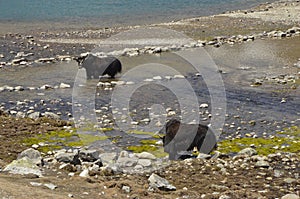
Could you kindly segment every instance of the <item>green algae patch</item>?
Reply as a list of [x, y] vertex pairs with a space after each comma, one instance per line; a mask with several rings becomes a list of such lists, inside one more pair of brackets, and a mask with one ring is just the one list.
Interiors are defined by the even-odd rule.
[[164, 151], [163, 147], [158, 145], [157, 142], [159, 140], [141, 140], [140, 143], [142, 145], [133, 146], [129, 146], [128, 145], [127, 150], [131, 151], [135, 153], [148, 152], [152, 154], [158, 158], [161, 158], [167, 156], [168, 154], [164, 152]]
[[128, 146], [127, 149], [135, 153], [148, 152], [152, 152], [158, 150], [158, 147], [149, 145], [142, 145], [140, 146]]
[[296, 126], [291, 126], [293, 127], [285, 128], [284, 131], [277, 133], [283, 135], [292, 136], [298, 138], [296, 137], [300, 138], [300, 127]]
[[[299, 153], [300, 155], [300, 131], [299, 127], [291, 127], [282, 132], [278, 133], [278, 135], [271, 138], [242, 138], [226, 140], [222, 141], [218, 143], [218, 149], [220, 152], [228, 154], [229, 153], [236, 153], [240, 151], [245, 148], [252, 147], [254, 146], [259, 155], [267, 155], [273, 153], [282, 152]], [[282, 136], [282, 135], [286, 135], [287, 136]]]
[[63, 130], [61, 131], [53, 131], [37, 135], [37, 136], [23, 139], [23, 143], [28, 147], [29, 147], [35, 144], [39, 145], [38, 150], [42, 152], [46, 153], [49, 151], [58, 150], [64, 148], [76, 147], [85, 146], [90, 144], [96, 141], [100, 141], [105, 140], [109, 138], [108, 136], [102, 136], [86, 134], [78, 134], [76, 131], [72, 130]]
[[157, 141], [158, 140], [141, 140], [140, 143], [144, 145], [156, 145]]

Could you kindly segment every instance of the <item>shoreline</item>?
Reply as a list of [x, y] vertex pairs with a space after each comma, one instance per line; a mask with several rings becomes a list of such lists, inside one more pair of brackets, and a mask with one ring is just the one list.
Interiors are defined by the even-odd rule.
[[[224, 43], [232, 44], [264, 38], [281, 38], [293, 36], [299, 36], [300, 18], [300, 3], [296, 0], [290, 1], [286, 0], [272, 3], [265, 3], [255, 7], [244, 10], [233, 11], [223, 14], [185, 19], [173, 22], [154, 24], [142, 26], [136, 26], [104, 27], [100, 28], [96, 27], [76, 27], [75, 25], [71, 27], [63, 27], [53, 28], [57, 24], [32, 24], [25, 28], [23, 26], [19, 27], [19, 24], [6, 24], [8, 27], [3, 24], [0, 33], [0, 45], [6, 47], [1, 47], [0, 67], [7, 65], [15, 65], [11, 63], [14, 58], [23, 58], [19, 56], [17, 51], [35, 54], [29, 58], [29, 62], [23, 62], [22, 66], [42, 60], [41, 62], [50, 62], [59, 56], [63, 57], [68, 56], [72, 57], [92, 50], [100, 42], [111, 36], [124, 31], [142, 27], [149, 27], [165, 28], [180, 32], [198, 42], [199, 46], [207, 45], [213, 45], [217, 48]], [[14, 29], [16, 32], [6, 32], [10, 29]], [[28, 29], [35, 29], [35, 31], [31, 30]], [[287, 17], [290, 15], [294, 17]]]

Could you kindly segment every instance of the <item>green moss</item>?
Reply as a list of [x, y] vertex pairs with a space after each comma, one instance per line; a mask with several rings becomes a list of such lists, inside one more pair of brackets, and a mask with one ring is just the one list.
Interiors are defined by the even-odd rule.
[[127, 150], [129, 150], [135, 153], [148, 152], [152, 154], [158, 158], [164, 157], [168, 155], [169, 154], [165, 153], [163, 147], [157, 146], [157, 140], [142, 140], [140, 141], [141, 145], [135, 146], [131, 146], [127, 147]]
[[169, 154], [165, 152], [164, 153], [164, 148], [163, 147], [159, 147], [157, 150], [149, 152], [152, 153], [155, 157], [160, 158], [162, 158], [167, 156]]
[[152, 152], [157, 150], [158, 148], [159, 147], [148, 145], [143, 145], [139, 146], [128, 146], [127, 149], [135, 153], [148, 152]]
[[156, 145], [157, 141], [158, 140], [141, 140], [140, 143], [144, 145]]
[[284, 131], [279, 133], [280, 134], [288, 135], [293, 137], [282, 137], [276, 136], [272, 138], [242, 138], [238, 139], [226, 140], [219, 142], [218, 146], [218, 150], [223, 153], [236, 153], [243, 149], [252, 146], [250, 145], [255, 145], [258, 154], [263, 155], [267, 155], [273, 153], [279, 152], [283, 152], [300, 153], [300, 131], [299, 127], [290, 127]]
[[35, 136], [36, 137], [27, 138], [22, 141], [26, 146], [31, 146], [34, 144], [44, 143], [45, 146], [42, 146], [38, 148], [41, 152], [45, 152], [45, 153], [52, 150], [57, 150], [66, 147], [72, 147], [85, 146], [97, 141], [105, 140], [109, 138], [108, 136], [101, 136], [85, 134], [81, 134], [75, 133], [77, 132], [73, 130], [69, 131], [64, 130], [62, 131], [53, 131]]
[[284, 131], [277, 133], [280, 134], [292, 136], [298, 137], [299, 139], [300, 135], [300, 127], [296, 126], [293, 126], [289, 128], [285, 128]]

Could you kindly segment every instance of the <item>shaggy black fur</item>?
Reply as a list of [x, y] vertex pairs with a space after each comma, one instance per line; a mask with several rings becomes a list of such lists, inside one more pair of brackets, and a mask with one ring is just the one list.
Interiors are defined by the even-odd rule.
[[121, 73], [122, 69], [122, 65], [120, 61], [116, 58], [114, 57], [102, 57], [102, 58], [95, 56], [91, 54], [89, 54], [86, 56], [78, 57], [74, 58], [78, 63], [79, 66], [86, 69], [87, 78], [90, 79], [98, 79], [100, 75], [101, 76], [108, 75], [112, 78], [114, 78], [117, 73]]
[[209, 153], [215, 148], [216, 144], [216, 139], [215, 135], [212, 130], [207, 126], [200, 124], [183, 124], [178, 120], [172, 119], [165, 125], [165, 135], [163, 138], [163, 144], [165, 152], [169, 153], [169, 159], [178, 159], [178, 153], [184, 151], [191, 151], [196, 147], [200, 153]]

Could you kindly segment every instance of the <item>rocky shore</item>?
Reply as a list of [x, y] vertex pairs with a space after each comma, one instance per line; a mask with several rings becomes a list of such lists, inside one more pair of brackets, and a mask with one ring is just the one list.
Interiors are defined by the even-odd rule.
[[[300, 193], [299, 128], [299, 101], [300, 55], [297, 51], [297, 47], [293, 46], [294, 54], [288, 54], [292, 63], [287, 63], [274, 73], [271, 63], [267, 72], [244, 65], [233, 67], [221, 67], [219, 72], [224, 79], [228, 99], [228, 110], [221, 140], [214, 154], [200, 154], [182, 161], [168, 161], [166, 154], [162, 154], [162, 141], [156, 137], [147, 140], [137, 141], [125, 138], [122, 142], [119, 133], [114, 127], [113, 119], [109, 109], [111, 105], [106, 100], [116, 85], [129, 85], [135, 83], [116, 80], [97, 83], [97, 96], [100, 92], [105, 94], [95, 111], [102, 131], [107, 131], [105, 137], [86, 136], [82, 142], [74, 127], [72, 111], [72, 99], [63, 95], [56, 97], [53, 93], [71, 94], [74, 82], [64, 79], [38, 85], [23, 85], [21, 79], [19, 85], [12, 81], [0, 85], [0, 94], [8, 99], [14, 95], [34, 95], [32, 99], [0, 101], [0, 197], [5, 198], [162, 198], [266, 198], [297, 199]], [[236, 48], [240, 45], [253, 43], [260, 40], [273, 42], [289, 40], [299, 42], [300, 34], [300, 2], [296, 0], [286, 0], [273, 3], [268, 3], [246, 10], [224, 13], [219, 15], [182, 20], [168, 23], [148, 25], [148, 27], [164, 27], [184, 33], [195, 41], [190, 43], [167, 46], [154, 46], [142, 48], [130, 48], [110, 53], [124, 57], [135, 57], [145, 54], [159, 54], [193, 48], [204, 48], [208, 50], [227, 48]], [[26, 68], [38, 69], [59, 64], [67, 65], [74, 62], [73, 57], [93, 50], [100, 42], [123, 31], [130, 30], [141, 26], [106, 28], [89, 28], [67, 29], [60, 26], [53, 29], [26, 29], [16, 32], [8, 27], [6, 32], [0, 31], [0, 73], [6, 74]], [[196, 79], [200, 77], [198, 73], [178, 76], [154, 76], [144, 82], [174, 81], [186, 78], [196, 87], [200, 84]], [[96, 140], [101, 141], [108, 139], [114, 143], [121, 142], [122, 149], [132, 149], [118, 152], [85, 146]], [[201, 103], [199, 116], [203, 122], [208, 122], [212, 116], [209, 101], [209, 94], [202, 90], [197, 92], [204, 99]], [[134, 111], [130, 114], [140, 119], [132, 125], [133, 129], [138, 123], [146, 124], [151, 120], [147, 117], [139, 117]], [[179, 111], [174, 102], [174, 107], [167, 107], [166, 116], [170, 118], [176, 115]], [[147, 107], [137, 107], [133, 109], [146, 111]], [[151, 150], [159, 150], [158, 156], [154, 156]], [[152, 93], [147, 93], [144, 98], [150, 97]], [[232, 77], [239, 76], [243, 81]]]

